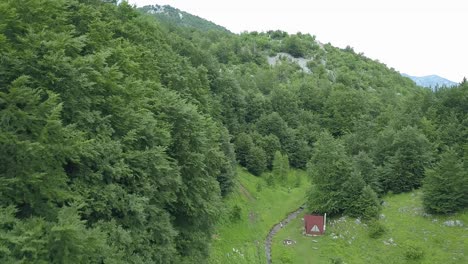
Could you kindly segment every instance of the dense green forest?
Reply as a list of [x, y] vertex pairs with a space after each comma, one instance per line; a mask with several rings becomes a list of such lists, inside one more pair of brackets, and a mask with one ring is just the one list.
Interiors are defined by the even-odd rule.
[[[466, 80], [454, 88], [442, 88], [434, 92], [417, 86], [394, 70], [354, 52], [352, 48], [340, 49], [316, 41], [314, 36], [274, 31], [233, 34], [220, 27], [181, 26], [168, 19], [162, 21], [123, 2], [92, 0], [5, 0], [0, 5], [0, 263], [202, 263], [209, 256], [210, 242], [218, 217], [225, 213], [222, 199], [232, 191], [237, 163], [261, 178], [273, 169], [288, 167], [307, 170], [314, 183], [311, 187], [308, 205], [311, 211], [374, 218], [380, 210], [378, 197], [388, 192], [399, 193], [423, 187], [426, 210], [431, 213], [449, 213], [465, 209], [468, 204], [468, 86]], [[307, 71], [287, 56], [280, 56], [271, 64], [271, 58], [284, 53], [307, 60]]]

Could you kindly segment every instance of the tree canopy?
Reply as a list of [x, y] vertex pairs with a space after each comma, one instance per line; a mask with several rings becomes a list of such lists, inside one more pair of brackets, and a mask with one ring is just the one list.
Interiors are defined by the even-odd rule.
[[[282, 178], [289, 167], [309, 170], [313, 182], [309, 203], [312, 210], [370, 218], [376, 216], [379, 210], [377, 194], [408, 191], [424, 185], [425, 197], [442, 213], [460, 210], [463, 203], [447, 211], [444, 203], [457, 196], [455, 188], [448, 200], [435, 186], [453, 176], [462, 181], [467, 177], [459, 170], [447, 175], [444, 170], [450, 163], [455, 168], [466, 167], [468, 136], [468, 86], [466, 81], [451, 89], [425, 90], [393, 70], [350, 49], [338, 49], [329, 44], [321, 44], [308, 34], [290, 34], [280, 31], [233, 33], [191, 16], [190, 27], [148, 12], [150, 8], [138, 10], [123, 1], [79, 0], [5, 0], [0, 6], [0, 262], [57, 263], [203, 263], [209, 255], [209, 247], [218, 217], [228, 212], [222, 207], [223, 199], [234, 189], [238, 164], [260, 177], [270, 170]], [[272, 61], [279, 52], [307, 60], [308, 72], [291, 59]], [[448, 147], [457, 154], [443, 154]]]

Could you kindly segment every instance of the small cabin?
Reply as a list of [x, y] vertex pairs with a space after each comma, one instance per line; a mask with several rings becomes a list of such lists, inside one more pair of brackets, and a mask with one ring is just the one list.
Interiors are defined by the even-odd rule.
[[320, 215], [305, 215], [304, 218], [304, 223], [305, 233], [306, 235], [315, 236], [323, 235], [325, 231], [326, 227], [326, 213], [324, 216]]

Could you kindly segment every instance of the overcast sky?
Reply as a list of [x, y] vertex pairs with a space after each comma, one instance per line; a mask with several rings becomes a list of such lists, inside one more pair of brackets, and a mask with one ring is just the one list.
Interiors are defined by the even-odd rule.
[[139, 6], [154, 4], [163, 5], [167, 4], [182, 10], [209, 20], [236, 33], [247, 31], [263, 31], [280, 29], [292, 33], [300, 32], [314, 34], [319, 41], [343, 48], [349, 45], [357, 52], [361, 52], [372, 59], [376, 59], [401, 72], [417, 76], [436, 74], [459, 83], [465, 75], [468, 79], [468, 0], [311, 0], [265, 1], [243, 0], [230, 1], [212, 0], [128, 0], [129, 3]]

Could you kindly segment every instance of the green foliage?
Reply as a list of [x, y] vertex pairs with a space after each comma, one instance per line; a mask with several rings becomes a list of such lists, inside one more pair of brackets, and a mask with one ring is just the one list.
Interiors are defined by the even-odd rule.
[[[235, 188], [237, 162], [257, 176], [273, 168], [272, 176], [266, 176], [268, 186], [272, 187], [278, 178], [290, 185], [302, 186], [301, 177], [287, 179], [288, 168], [305, 168], [309, 160], [309, 172], [314, 182], [310, 198], [311, 209], [335, 214], [344, 213], [370, 218], [379, 212], [375, 192], [405, 192], [421, 186], [425, 170], [447, 145], [460, 154], [468, 143], [467, 85], [431, 92], [420, 89], [394, 71], [347, 48], [342, 50], [316, 42], [314, 36], [276, 31], [232, 34], [202, 19], [169, 7], [163, 19], [143, 15], [124, 1], [22, 1], [5, 1], [0, 4], [0, 149], [0, 208], [5, 215], [2, 226], [1, 262], [56, 263], [60, 262], [149, 263], [190, 263], [206, 261], [217, 219], [230, 211], [223, 209], [222, 202]], [[296, 63], [284, 61], [275, 65], [268, 65], [267, 56], [286, 51], [294, 56], [313, 59], [308, 63], [311, 73], [305, 73]], [[435, 191], [429, 197], [434, 201], [448, 201], [446, 193]], [[430, 179], [440, 169], [427, 170]], [[465, 197], [451, 211], [464, 206]], [[455, 168], [466, 166], [465, 162], [453, 163]]]
[[350, 89], [342, 85], [335, 85], [332, 89], [324, 107], [328, 116], [327, 121], [329, 129], [333, 135], [343, 135], [350, 132], [353, 132], [358, 121], [359, 120], [363, 119], [363, 117], [369, 110], [367, 110], [369, 97], [361, 90]]
[[369, 219], [376, 218], [378, 217], [381, 210], [380, 202], [377, 196], [377, 195], [372, 188], [368, 185], [367, 184], [362, 190], [360, 195], [353, 205], [354, 209], [358, 208], [360, 209], [359, 213], [362, 217], [364, 219]]
[[[1, 52], [5, 60], [0, 67], [2, 78], [0, 82], [0, 186], [1, 208], [15, 208], [12, 239], [1, 247], [9, 252], [6, 262], [24, 261], [38, 263], [108, 263], [172, 263], [206, 258], [215, 221], [219, 214], [220, 194], [226, 195], [232, 189], [235, 163], [229, 132], [221, 124], [221, 120], [214, 120], [206, 114], [211, 112], [212, 102], [207, 67], [194, 67], [169, 46], [163, 30], [153, 21], [143, 17], [126, 3], [118, 5], [95, 1], [82, 2], [74, 1], [9, 1], [0, 5], [0, 13], [10, 10], [0, 17], [1, 42]], [[30, 231], [32, 244], [20, 245], [13, 240], [27, 237]], [[72, 210], [70, 204], [80, 204]]]
[[[424, 170], [430, 163], [432, 159], [432, 152], [430, 143], [424, 135], [417, 129], [413, 127], [406, 127], [390, 135], [390, 138], [382, 138], [379, 140], [389, 140], [381, 145], [381, 152], [379, 156], [384, 157], [382, 167], [379, 172], [381, 186], [384, 191], [393, 191], [394, 193], [405, 192], [421, 186], [424, 175]], [[389, 155], [382, 156], [384, 153]]]
[[66, 186], [67, 176], [62, 166], [69, 160], [76, 159], [84, 142], [79, 131], [74, 130], [72, 126], [64, 126], [61, 121], [62, 104], [58, 101], [58, 96], [52, 92], [47, 93], [43, 90], [30, 88], [31, 84], [30, 77], [22, 76], [13, 81], [11, 85], [0, 93], [0, 99], [3, 106], [0, 110], [2, 118], [0, 125], [0, 190], [2, 197], [0, 204], [4, 206], [13, 205], [22, 205], [18, 214], [27, 217], [31, 215], [39, 215], [50, 218], [54, 217], [55, 204], [49, 203], [49, 199], [60, 204], [71, 197], [71, 190]]
[[424, 257], [425, 253], [423, 248], [410, 242], [408, 242], [404, 249], [404, 255], [407, 260], [414, 261], [420, 260]]
[[373, 160], [366, 152], [360, 151], [357, 155], [353, 156], [353, 164], [356, 171], [360, 173], [365, 183], [366, 184], [371, 186], [374, 191], [379, 192], [380, 190], [380, 184], [377, 177], [374, 162]]
[[18, 221], [14, 215], [18, 211], [11, 207], [4, 208], [0, 208], [2, 217], [0, 221], [2, 228], [2, 239], [0, 239], [0, 243], [3, 253], [0, 259], [2, 262], [9, 263], [20, 259], [27, 262], [44, 263], [64, 263], [68, 262], [85, 263], [106, 261], [119, 263], [119, 260], [112, 255], [116, 253], [106, 245], [106, 234], [98, 228], [87, 228], [84, 221], [79, 219], [79, 215], [76, 208], [72, 207], [65, 207], [59, 210], [56, 222], [47, 222], [40, 218], [35, 217], [29, 218], [23, 221]]
[[279, 259], [279, 263], [286, 264], [293, 264], [293, 262], [292, 258], [291, 253], [287, 252], [286, 254], [281, 254], [283, 255], [279, 256], [278, 261]]
[[240, 165], [245, 166], [246, 166], [252, 149], [254, 145], [253, 141], [250, 135], [245, 133], [240, 133], [236, 138], [235, 143], [236, 153], [236, 157]]
[[[236, 187], [232, 193], [225, 197], [223, 206], [227, 209], [228, 214], [223, 215], [218, 221], [215, 237], [212, 242], [211, 253], [209, 259], [205, 262], [210, 264], [227, 263], [249, 264], [252, 263], [266, 263], [263, 241], [273, 225], [286, 217], [290, 212], [292, 208], [297, 208], [303, 203], [305, 196], [305, 191], [309, 188], [308, 184], [305, 180], [300, 187], [292, 189], [289, 193], [287, 186], [278, 185], [271, 187], [266, 184], [264, 177], [257, 177], [250, 174], [243, 168], [239, 167]], [[231, 210], [237, 205], [241, 208], [243, 216], [239, 221], [233, 222], [229, 219]], [[294, 171], [294, 172], [306, 178], [305, 171]], [[257, 186], [262, 186], [262, 192], [256, 192]], [[243, 256], [233, 251], [234, 248], [241, 252]], [[277, 262], [275, 257], [273, 261]]]
[[276, 151], [274, 156], [272, 172], [272, 176], [282, 184], [286, 183], [289, 170], [290, 170], [288, 157], [287, 155], [283, 155], [278, 151]]
[[374, 220], [368, 223], [368, 236], [373, 239], [381, 238], [387, 231], [386, 227], [379, 221], [375, 220]]
[[347, 206], [343, 188], [343, 184], [349, 179], [351, 171], [351, 162], [346, 154], [342, 142], [333, 138], [329, 133], [322, 133], [319, 137], [315, 145], [315, 151], [308, 165], [308, 172], [312, 179], [314, 185], [310, 193], [309, 200], [310, 209], [314, 212], [333, 214], [342, 213]]
[[253, 174], [257, 176], [260, 176], [262, 172], [266, 170], [267, 163], [265, 151], [261, 148], [257, 146], [253, 146], [250, 150], [250, 151], [247, 157], [246, 164], [246, 168]]
[[261, 137], [261, 138], [258, 143], [260, 147], [264, 150], [267, 158], [267, 166], [268, 170], [273, 168], [273, 164], [274, 158], [275, 153], [281, 149], [281, 144], [278, 138], [274, 135], [270, 134], [271, 135]]
[[220, 187], [222, 196], [226, 196], [227, 194], [231, 192], [234, 186], [234, 180], [236, 176], [236, 167], [237, 163], [235, 155], [234, 145], [230, 141], [230, 136], [228, 131], [223, 128], [219, 128], [221, 129], [219, 142], [221, 150], [224, 154], [218, 153], [222, 165], [219, 169], [219, 173], [217, 177], [217, 181], [219, 182]]
[[276, 185], [276, 181], [274, 176], [272, 175], [274, 174], [268, 173], [265, 177], [266, 182], [268, 186], [272, 187]]
[[288, 53], [297, 58], [298, 57], [304, 57], [306, 54], [306, 49], [305, 45], [301, 39], [296, 35], [292, 35], [294, 36], [287, 37], [284, 41], [284, 51]]
[[330, 262], [328, 263], [335, 264], [340, 264], [344, 263], [342, 259], [343, 258], [337, 257], [332, 257], [331, 259], [330, 257]]
[[231, 221], [236, 222], [241, 220], [242, 216], [242, 209], [239, 205], [235, 205], [231, 210], [230, 217]]
[[468, 195], [466, 191], [468, 188], [468, 173], [464, 164], [463, 160], [460, 159], [458, 154], [452, 149], [449, 149], [441, 155], [441, 160], [437, 163], [433, 169], [428, 169], [426, 173], [427, 175], [423, 187], [424, 194], [423, 197], [423, 204], [425, 208], [429, 213], [446, 214], [460, 211], [468, 207]]
[[342, 142], [333, 138], [329, 133], [322, 133], [317, 140], [315, 148], [315, 152], [309, 164], [308, 171], [312, 178], [314, 185], [309, 194], [309, 207], [314, 212], [333, 214], [345, 213], [350, 216], [368, 219], [376, 218], [380, 211], [379, 201], [376, 193], [364, 180], [359, 170], [353, 170], [352, 161], [346, 153]]
[[363, 211], [364, 207], [360, 200], [363, 189], [365, 187], [365, 183], [360, 173], [355, 171], [351, 172], [351, 173], [343, 184], [342, 188], [344, 201], [343, 203], [346, 207], [346, 214], [354, 217], [358, 217]]
[[[292, 263], [330, 263], [330, 258], [340, 258], [347, 263], [390, 263], [394, 264], [407, 263], [466, 263], [468, 258], [465, 254], [459, 254], [466, 249], [466, 239], [463, 235], [466, 227], [462, 226], [444, 226], [444, 222], [456, 219], [465, 223], [468, 219], [468, 211], [461, 212], [449, 215], [426, 215], [422, 210], [422, 192], [418, 190], [413, 192], [381, 197], [386, 203], [382, 210], [382, 217], [376, 222], [385, 227], [386, 232], [379, 238], [370, 238], [370, 232], [373, 227], [373, 221], [365, 222], [349, 217], [328, 217], [326, 232], [323, 236], [311, 238], [302, 234], [304, 224], [300, 216], [281, 229], [274, 237], [272, 249], [272, 259], [274, 263], [286, 252], [292, 256]], [[418, 260], [408, 260], [405, 255], [408, 245], [413, 245], [424, 252], [422, 258]], [[291, 239], [298, 242], [292, 246], [283, 246], [283, 239]]]
[[259, 192], [261, 192], [263, 188], [263, 185], [261, 183], [257, 183], [256, 187], [256, 191]]
[[142, 12], [151, 14], [155, 17], [160, 21], [166, 24], [170, 27], [176, 27], [174, 26], [194, 28], [201, 30], [206, 31], [212, 30], [226, 33], [230, 32], [225, 28], [220, 26], [201, 18], [167, 5], [161, 6], [157, 5], [151, 6], [152, 5], [139, 8]]
[[364, 181], [359, 173], [353, 172], [350, 177], [343, 185], [343, 189], [345, 202], [346, 206], [345, 213], [350, 216], [355, 217], [361, 217], [364, 219], [372, 219], [377, 218], [380, 212], [380, 206], [379, 201], [377, 195], [374, 191], [369, 185], [365, 185]]

